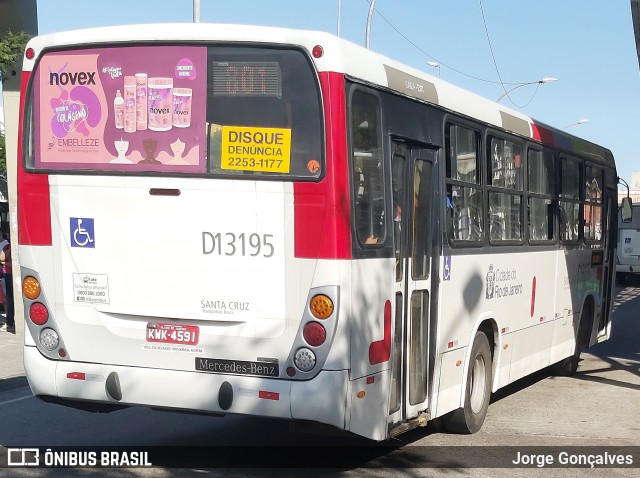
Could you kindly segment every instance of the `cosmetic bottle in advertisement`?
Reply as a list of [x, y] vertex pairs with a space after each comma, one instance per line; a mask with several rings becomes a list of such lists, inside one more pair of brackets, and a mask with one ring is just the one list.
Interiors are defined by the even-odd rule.
[[124, 131], [128, 133], [132, 133], [136, 131], [136, 80], [134, 76], [125, 76], [124, 81]]
[[185, 128], [190, 126], [192, 97], [192, 89], [188, 88], [174, 88], [173, 93], [173, 127]]
[[119, 89], [116, 92], [116, 96], [114, 100], [114, 109], [115, 127], [118, 129], [124, 129], [124, 100]]
[[148, 104], [148, 128], [153, 131], [166, 131], [171, 129], [173, 124], [173, 79], [169, 77], [153, 77], [148, 79], [148, 94], [147, 98]]
[[145, 130], [147, 129], [147, 97], [148, 79], [146, 73], [135, 73], [136, 83], [136, 126], [138, 131]]

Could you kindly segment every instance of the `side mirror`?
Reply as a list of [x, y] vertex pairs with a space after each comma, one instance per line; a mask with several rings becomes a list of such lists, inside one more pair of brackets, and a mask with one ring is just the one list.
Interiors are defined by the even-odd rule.
[[630, 223], [632, 220], [633, 211], [631, 198], [627, 196], [627, 197], [622, 198], [621, 209], [621, 218], [623, 223]]

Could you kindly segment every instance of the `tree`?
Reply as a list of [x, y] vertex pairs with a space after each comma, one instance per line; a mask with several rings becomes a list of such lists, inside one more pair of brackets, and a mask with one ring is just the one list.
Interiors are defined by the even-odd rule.
[[[17, 66], [25, 48], [26, 44], [30, 38], [30, 35], [23, 31], [16, 33], [8, 30], [4, 36], [0, 40], [0, 81], [4, 82], [11, 73]], [[6, 149], [4, 131], [4, 127], [0, 133], [0, 175], [6, 175]], [[4, 119], [0, 117], [0, 122], [4, 123]]]
[[28, 41], [30, 39], [30, 35], [23, 31], [14, 34], [11, 30], [8, 30], [4, 37], [0, 38], [0, 80], [4, 82], [7, 76], [11, 73], [12, 69], [16, 67]]

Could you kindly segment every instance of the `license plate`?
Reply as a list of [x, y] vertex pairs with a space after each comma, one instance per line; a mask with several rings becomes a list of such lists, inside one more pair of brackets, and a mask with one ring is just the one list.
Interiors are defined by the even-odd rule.
[[199, 327], [197, 326], [160, 323], [148, 323], [146, 330], [146, 340], [150, 342], [171, 343], [175, 344], [194, 345], [198, 344], [199, 334]]

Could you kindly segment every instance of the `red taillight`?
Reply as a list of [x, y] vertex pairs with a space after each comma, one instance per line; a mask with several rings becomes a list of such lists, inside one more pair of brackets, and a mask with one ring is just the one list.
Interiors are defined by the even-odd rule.
[[41, 303], [38, 302], [31, 304], [29, 311], [29, 316], [32, 322], [37, 325], [41, 326], [45, 324], [48, 320], [49, 316], [48, 309]]
[[323, 56], [324, 52], [323, 47], [320, 45], [315, 45], [312, 50], [312, 54], [314, 58], [320, 58]]
[[314, 346], [320, 346], [325, 342], [326, 338], [326, 330], [322, 325], [317, 322], [310, 322], [306, 324], [303, 330], [303, 336], [305, 340], [309, 345]]
[[25, 52], [25, 56], [28, 60], [32, 60], [35, 56], [35, 50], [32, 48], [27, 48]]

